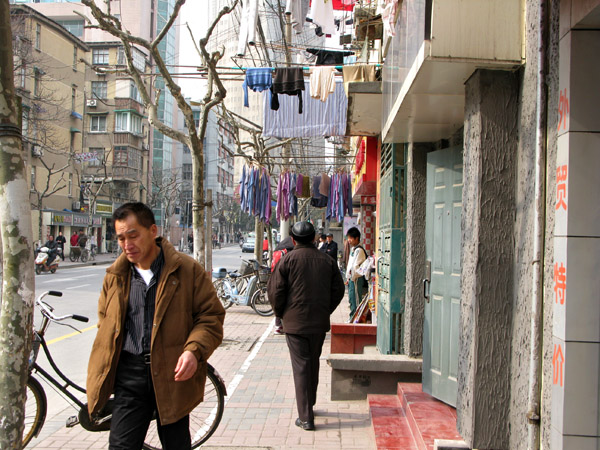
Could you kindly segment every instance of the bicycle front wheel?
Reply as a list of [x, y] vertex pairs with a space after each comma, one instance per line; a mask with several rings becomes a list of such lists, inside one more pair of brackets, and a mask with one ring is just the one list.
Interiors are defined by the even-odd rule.
[[47, 400], [41, 384], [34, 378], [29, 376], [27, 383], [26, 394], [25, 414], [23, 438], [23, 448], [26, 447], [33, 437], [38, 435], [44, 423], [47, 410]]
[[217, 293], [217, 295], [222, 304], [224, 308], [224, 309], [228, 309], [233, 303], [233, 301], [231, 301], [230, 297], [226, 295], [224, 286], [224, 282], [223, 279], [218, 279], [213, 282], [213, 284]]
[[87, 262], [89, 257], [89, 253], [85, 250], [82, 250], [80, 258], [81, 260], [81, 262], [85, 263]]
[[263, 316], [269, 316], [273, 315], [273, 310], [271, 305], [268, 299], [266, 287], [259, 287], [252, 296], [251, 301], [251, 306], [258, 315]]
[[[209, 439], [216, 430], [222, 418], [224, 409], [226, 390], [224, 385], [220, 377], [209, 363], [208, 367], [204, 397], [204, 401], [197, 406], [189, 415], [189, 421], [192, 449], [197, 448]], [[156, 425], [156, 421], [152, 421], [146, 436], [144, 446], [144, 450], [161, 450], [162, 448], [158, 434]]]

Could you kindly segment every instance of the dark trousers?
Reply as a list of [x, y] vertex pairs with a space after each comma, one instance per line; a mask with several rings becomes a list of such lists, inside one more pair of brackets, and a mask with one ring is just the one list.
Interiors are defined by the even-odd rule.
[[319, 375], [319, 360], [326, 333], [301, 335], [286, 334], [286, 340], [290, 352], [294, 381], [297, 407], [300, 420], [307, 422], [313, 422], [314, 418], [313, 407], [316, 402], [316, 398]]
[[[114, 394], [114, 403], [109, 440], [109, 450], [141, 450], [150, 423], [156, 410], [156, 404], [149, 364], [145, 364], [143, 357], [122, 352], [117, 370]], [[191, 449], [191, 441], [189, 429], [189, 415], [176, 422], [168, 425], [161, 426], [157, 413], [157, 429], [163, 450], [182, 450]]]

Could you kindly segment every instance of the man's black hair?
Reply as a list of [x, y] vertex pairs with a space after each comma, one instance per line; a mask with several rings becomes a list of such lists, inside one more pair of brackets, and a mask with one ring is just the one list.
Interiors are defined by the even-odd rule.
[[320, 236], [320, 240], [321, 239], [325, 240], [327, 236], [325, 235], [327, 234], [321, 234]]
[[295, 241], [300, 244], [309, 244], [313, 242], [315, 237], [315, 233], [312, 233], [311, 235], [300, 237], [293, 236], [294, 241]]
[[357, 238], [360, 240], [361, 234], [357, 227], [353, 227], [349, 229], [348, 228], [347, 235], [348, 237]]
[[132, 202], [124, 204], [114, 211], [112, 218], [113, 222], [125, 220], [130, 215], [135, 215], [138, 223], [144, 227], [149, 228], [155, 224], [155, 218], [151, 209], [143, 203], [139, 202]]

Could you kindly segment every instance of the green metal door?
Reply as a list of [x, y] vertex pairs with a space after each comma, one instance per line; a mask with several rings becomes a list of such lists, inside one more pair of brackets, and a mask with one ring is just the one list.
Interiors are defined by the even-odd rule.
[[379, 220], [378, 253], [377, 340], [377, 347], [381, 354], [402, 354], [402, 318], [405, 296], [405, 275], [406, 271], [405, 252], [406, 233], [405, 228], [405, 191], [405, 172], [404, 168], [405, 152], [404, 145], [396, 144], [383, 144], [381, 154]]
[[461, 240], [462, 174], [462, 148], [454, 147], [429, 153], [427, 157], [426, 232], [426, 278], [424, 282], [425, 310], [423, 349], [423, 390], [435, 397], [455, 407], [457, 396], [458, 347], [458, 332], [460, 308]]

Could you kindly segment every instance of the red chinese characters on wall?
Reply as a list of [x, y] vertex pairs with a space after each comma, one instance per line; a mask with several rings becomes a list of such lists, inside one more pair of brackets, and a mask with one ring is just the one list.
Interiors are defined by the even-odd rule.
[[567, 212], [567, 189], [568, 167], [567, 165], [562, 165], [557, 168], [556, 177], [556, 210], [562, 209]]
[[554, 265], [554, 283], [555, 299], [555, 303], [560, 305], [564, 305], [565, 301], [566, 287], [566, 279], [567, 281], [566, 272], [566, 268], [562, 262], [559, 264], [557, 261]]
[[553, 361], [553, 384], [562, 387], [564, 382], [563, 370], [565, 359], [562, 348], [562, 344], [554, 344]]
[[559, 116], [558, 131], [560, 131], [563, 126], [566, 131], [567, 127], [567, 120], [569, 113], [569, 101], [567, 93], [568, 93], [567, 88], [560, 91], [559, 103], [558, 110]]

